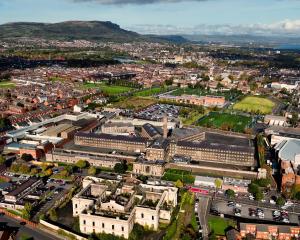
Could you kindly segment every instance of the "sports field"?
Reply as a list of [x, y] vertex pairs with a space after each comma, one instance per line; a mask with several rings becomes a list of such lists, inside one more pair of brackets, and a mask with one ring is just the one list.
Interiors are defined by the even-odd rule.
[[171, 95], [176, 96], [180, 96], [185, 94], [190, 95], [204, 96], [208, 95], [219, 96], [224, 96], [227, 101], [231, 101], [237, 98], [238, 97], [243, 95], [241, 91], [232, 89], [233, 90], [223, 92], [219, 91], [215, 92], [209, 91], [211, 90], [206, 90], [198, 88], [192, 88], [189, 87], [185, 88], [179, 88], [172, 92]]
[[252, 113], [267, 114], [271, 113], [273, 108], [275, 107], [275, 103], [270, 100], [266, 98], [253, 96], [248, 96], [243, 99], [235, 104], [233, 107], [234, 110], [237, 110]]
[[252, 118], [250, 117], [245, 116], [226, 113], [212, 112], [210, 114], [200, 119], [197, 124], [199, 126], [207, 127], [211, 128], [215, 128], [228, 131], [240, 132], [244, 132], [245, 129], [248, 128], [252, 121]]
[[133, 88], [128, 87], [124, 86], [112, 85], [107, 85], [103, 83], [84, 83], [83, 87], [86, 88], [98, 88], [104, 92], [105, 93], [109, 95], [115, 95], [131, 91]]
[[0, 89], [3, 88], [1, 89], [6, 88], [14, 88], [15, 86], [15, 84], [9, 81], [0, 81]]
[[135, 93], [134, 92], [134, 96], [141, 97], [143, 97], [155, 95], [163, 92], [167, 90], [166, 89], [162, 87], [153, 87], [153, 88], [142, 90]]

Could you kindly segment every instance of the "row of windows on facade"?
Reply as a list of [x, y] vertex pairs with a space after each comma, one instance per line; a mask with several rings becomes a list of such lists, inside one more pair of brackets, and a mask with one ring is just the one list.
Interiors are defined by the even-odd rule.
[[[116, 229], [115, 228], [115, 225], [110, 225], [112, 226], [112, 230]], [[83, 225], [86, 225], [86, 220], [83, 220]], [[102, 224], [102, 228], [105, 228], [105, 224], [103, 222]], [[93, 220], [92, 225], [94, 227], [95, 227], [95, 223]], [[122, 225], [121, 230], [122, 231], [124, 231], [124, 227]]]
[[[102, 228], [105, 228], [105, 224], [103, 222], [102, 224]], [[86, 220], [83, 220], [83, 224], [86, 225]], [[95, 223], [93, 220], [92, 225], [94, 227], [95, 227]], [[144, 218], [144, 214], [142, 212], [141, 217], [142, 218]], [[113, 224], [112, 226], [112, 230], [114, 230], [115, 226]], [[124, 231], [124, 227], [122, 225], [121, 230]], [[154, 220], [154, 216], [152, 216], [152, 220]]]
[[135, 142], [123, 140], [124, 141], [119, 140], [107, 139], [96, 139], [85, 138], [81, 139], [77, 139], [77, 141], [81, 141], [85, 143], [100, 143], [102, 144], [106, 142], [107, 143], [112, 143], [133, 144], [144, 145], [144, 143], [140, 142]]

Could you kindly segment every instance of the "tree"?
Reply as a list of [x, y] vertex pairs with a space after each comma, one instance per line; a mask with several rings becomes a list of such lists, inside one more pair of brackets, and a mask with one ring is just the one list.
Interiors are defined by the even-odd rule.
[[249, 184], [248, 187], [248, 192], [254, 194], [258, 192], [259, 190], [259, 186], [253, 182]]
[[19, 168], [19, 172], [20, 172], [24, 174], [26, 174], [30, 173], [30, 167], [26, 164], [22, 164]]
[[25, 203], [24, 209], [22, 211], [22, 217], [25, 219], [29, 220], [31, 216], [32, 212], [32, 208], [33, 209], [31, 204], [29, 203]]
[[226, 193], [227, 197], [232, 198], [234, 198], [235, 194], [235, 192], [231, 189], [227, 189], [225, 192], [225, 195]]
[[4, 164], [6, 160], [6, 158], [2, 155], [0, 155], [0, 164]]
[[173, 84], [173, 80], [171, 77], [169, 80], [168, 78], [165, 82], [166, 85], [169, 86]]
[[219, 189], [222, 187], [222, 180], [220, 178], [216, 178], [214, 183], [216, 188]]
[[255, 200], [259, 201], [263, 200], [264, 196], [261, 190], [259, 188], [259, 191], [255, 193], [255, 194], [254, 197], [255, 195]]
[[69, 166], [65, 166], [63, 171], [62, 172], [64, 171], [67, 172], [66, 176], [67, 176], [71, 175], [74, 171], [74, 167], [71, 165], [67, 165]]
[[138, 240], [142, 239], [145, 234], [145, 230], [144, 227], [139, 224], [136, 223], [136, 225], [135, 223], [132, 231], [130, 234], [129, 239], [132, 240]]
[[42, 166], [41, 167], [43, 172], [47, 170], [49, 167], [49, 165], [47, 164], [42, 164]]
[[33, 156], [30, 154], [24, 153], [23, 155], [22, 153], [21, 159], [27, 162], [33, 160]]
[[292, 114], [292, 118], [290, 120], [291, 125], [294, 127], [296, 127], [297, 126], [299, 121], [299, 117], [297, 112], [293, 112]]
[[49, 177], [50, 176], [54, 173], [53, 172], [51, 168], [47, 169], [44, 173], [44, 175]]
[[88, 162], [84, 160], [80, 160], [74, 165], [80, 169], [83, 169], [87, 167], [88, 166]]
[[51, 221], [57, 221], [58, 219], [58, 217], [55, 209], [51, 209], [49, 213], [49, 217]]
[[114, 169], [115, 172], [122, 174], [126, 172], [127, 168], [127, 166], [126, 161], [122, 161], [122, 163], [119, 163], [115, 164]]
[[11, 127], [11, 123], [9, 119], [7, 118], [0, 118], [0, 128], [10, 128]]
[[261, 187], [267, 188], [265, 187], [267, 187], [271, 184], [271, 180], [268, 178], [260, 178], [262, 179], [257, 179], [253, 181], [255, 184]]
[[97, 171], [97, 169], [93, 166], [91, 166], [88, 170], [88, 174], [92, 176], [96, 175]]
[[175, 184], [176, 187], [178, 188], [182, 188], [183, 186], [183, 184], [181, 180], [179, 179], [178, 179]]
[[38, 169], [36, 168], [32, 168], [30, 172], [30, 174], [34, 175], [38, 174]]
[[10, 168], [11, 171], [14, 172], [18, 172], [20, 167], [20, 165], [18, 164], [12, 164]]
[[283, 206], [285, 203], [285, 199], [284, 198], [280, 196], [280, 198], [279, 196], [276, 200], [276, 204], [280, 206]]

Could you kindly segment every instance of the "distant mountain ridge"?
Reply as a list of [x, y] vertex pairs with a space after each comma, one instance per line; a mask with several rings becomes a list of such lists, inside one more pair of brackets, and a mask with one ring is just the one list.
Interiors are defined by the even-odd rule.
[[0, 25], [0, 39], [11, 38], [17, 38], [26, 37], [62, 40], [75, 40], [82, 39], [86, 40], [109, 41], [119, 42], [132, 41], [138, 41], [147, 40], [144, 36], [134, 32], [125, 30], [118, 25], [108, 21], [65, 21], [67, 22], [53, 23], [45, 23], [25, 22], [21, 22], [9, 23]]

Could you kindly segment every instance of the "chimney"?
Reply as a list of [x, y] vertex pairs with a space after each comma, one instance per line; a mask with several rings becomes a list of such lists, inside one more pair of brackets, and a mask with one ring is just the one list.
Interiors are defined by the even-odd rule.
[[166, 139], [168, 135], [168, 119], [166, 113], [163, 118], [163, 138], [165, 138]]

